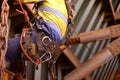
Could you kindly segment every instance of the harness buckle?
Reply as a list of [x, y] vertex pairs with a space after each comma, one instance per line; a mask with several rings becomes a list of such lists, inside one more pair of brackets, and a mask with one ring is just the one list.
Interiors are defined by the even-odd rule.
[[[42, 41], [43, 45], [48, 46], [47, 43], [53, 42], [52, 41], [48, 36], [44, 36], [42, 39]], [[46, 42], [49, 41], [51, 42]]]
[[51, 52], [45, 52], [40, 58], [42, 63], [49, 61], [52, 57]]

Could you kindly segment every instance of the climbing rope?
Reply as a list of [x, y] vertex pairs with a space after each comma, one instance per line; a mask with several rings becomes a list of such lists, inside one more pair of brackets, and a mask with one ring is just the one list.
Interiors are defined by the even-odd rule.
[[0, 24], [0, 80], [4, 80], [5, 78], [5, 55], [7, 51], [8, 43], [8, 22], [9, 10], [10, 8], [7, 2], [7, 0], [3, 0], [1, 8], [2, 9], [1, 14], [1, 20], [2, 20]]
[[31, 31], [31, 29], [29, 28], [25, 28], [27, 29], [23, 29], [22, 34], [20, 40], [20, 45], [22, 50], [24, 54], [31, 62], [37, 66], [41, 61], [34, 61], [28, 54], [24, 48], [22, 44], [22, 40], [25, 35], [25, 33]]
[[[24, 54], [33, 64], [38, 65], [40, 62], [41, 61], [37, 62], [39, 61], [34, 61], [28, 54], [24, 48], [22, 43], [22, 39], [25, 37], [25, 33], [31, 31], [33, 29], [29, 28], [24, 28], [26, 29], [23, 29], [20, 40], [20, 45], [22, 50]], [[30, 26], [31, 23], [28, 15], [26, 10], [24, 9], [22, 4], [20, 0], [18, 0], [18, 2], [22, 10], [20, 10], [16, 9], [17, 13], [18, 11], [19, 13], [24, 15], [24, 19], [26, 23], [27, 22]]]
[[22, 10], [20, 10], [16, 9], [17, 13], [18, 11], [19, 13], [24, 15], [24, 18], [27, 23], [30, 24], [30, 20], [26, 10], [24, 9], [20, 0], [18, 0], [18, 2]]

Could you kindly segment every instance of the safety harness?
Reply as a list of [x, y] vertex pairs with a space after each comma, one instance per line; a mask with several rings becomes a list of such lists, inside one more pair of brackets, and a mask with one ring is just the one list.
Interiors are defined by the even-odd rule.
[[[62, 52], [65, 47], [61, 46], [65, 43], [65, 40], [62, 41], [62, 44], [60, 44], [50, 39], [48, 34], [44, 31], [42, 29], [38, 29], [36, 26], [37, 25], [31, 26], [35, 28], [31, 29], [32, 28], [24, 28], [22, 32], [22, 34], [20, 40], [20, 45], [23, 52], [25, 56], [24, 55], [24, 60], [29, 60], [34, 64], [37, 66], [37, 65], [41, 63], [48, 62], [49, 64], [51, 78], [52, 80], [56, 80], [55, 69], [55, 64], [57, 60], [57, 59]], [[73, 9], [72, 4], [68, 1], [70, 0], [65, 0], [66, 6], [68, 10], [68, 22], [69, 20], [68, 24], [68, 28], [70, 28], [73, 23], [72, 19], [73, 15]], [[33, 38], [33, 32], [32, 34], [33, 29], [35, 30], [36, 34], [34, 38], [35, 40], [35, 41], [31, 38]], [[22, 6], [21, 7], [23, 12], [17, 10], [18, 12], [22, 12], [21, 13], [26, 15], [26, 13]], [[43, 19], [41, 18], [39, 18], [39, 21], [43, 21]], [[28, 19], [29, 18], [24, 18], [27, 19], [28, 23], [30, 23]], [[35, 4], [36, 7], [38, 7], [38, 2], [37, 5]], [[20, 6], [21, 4], [19, 0]], [[66, 40], [68, 37], [67, 35], [67, 37]], [[69, 32], [68, 30], [67, 32]]]
[[[48, 35], [42, 30], [37, 29], [37, 27], [35, 27], [36, 29], [35, 30], [37, 31], [36, 40], [36, 44], [31, 42], [33, 41], [30, 39], [32, 39], [31, 36], [32, 38], [32, 33], [29, 33], [33, 30], [31, 29], [23, 30], [23, 31], [24, 36], [25, 40], [24, 44], [25, 43], [24, 45], [26, 45], [30, 43], [31, 45], [31, 49], [33, 48], [33, 43], [34, 44], [37, 45], [38, 49], [36, 50], [37, 49], [31, 50], [33, 51], [35, 52], [32, 53], [33, 52], [29, 52], [33, 54], [35, 55], [36, 52], [35, 51], [40, 51], [38, 52], [42, 51], [40, 52], [45, 51], [49, 51], [47, 53], [48, 55], [49, 53], [50, 59], [52, 55], [50, 50], [48, 49], [47, 49], [51, 44], [55, 44], [54, 46], [56, 47], [59, 46], [60, 46], [60, 44], [58, 45], [58, 43], [55, 43], [57, 42], [51, 40], [49, 37], [49, 35]], [[65, 0], [66, 5], [68, 12], [69, 16], [68, 14], [68, 22], [69, 20], [68, 25], [69, 26], [68, 29], [73, 23], [72, 19], [73, 15], [73, 9], [74, 11], [72, 4], [68, 1], [70, 0]], [[44, 20], [42, 18], [38, 18], [40, 19], [38, 20], [42, 22]], [[35, 4], [34, 8], [36, 6], [37, 8], [39, 4], [37, 4], [39, 3]], [[23, 47], [27, 50], [30, 50], [25, 48], [30, 48], [28, 47]], [[42, 62], [46, 62], [41, 59], [40, 60]], [[32, 62], [36, 64], [37, 63], [33, 62], [30, 58], [31, 62]], [[45, 43], [44, 40], [45, 40], [48, 39]], [[35, 49], [36, 47], [37, 46], [34, 46]], [[40, 3], [43, 1], [38, 2]], [[22, 10], [24, 11], [26, 10], [23, 10], [23, 7]], [[56, 46], [55, 45], [57, 44], [57, 46]], [[29, 21], [28, 23], [30, 23]], [[69, 32], [68, 30], [67, 32]], [[53, 50], [52, 48], [51, 50]], [[36, 55], [38, 55], [37, 53]]]

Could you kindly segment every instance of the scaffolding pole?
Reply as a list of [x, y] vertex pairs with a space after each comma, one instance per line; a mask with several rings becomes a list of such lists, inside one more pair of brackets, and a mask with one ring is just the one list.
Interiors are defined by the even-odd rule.
[[95, 30], [96, 31], [84, 32], [79, 34], [75, 36], [70, 37], [66, 42], [67, 45], [72, 45], [80, 43], [85, 43], [97, 41], [102, 40], [109, 39], [113, 38], [118, 37], [120, 36], [120, 25], [113, 25], [115, 26], [111, 26], [107, 28], [103, 29]]
[[78, 68], [74, 70], [64, 77], [64, 80], [80, 80], [85, 77], [85, 76], [89, 74], [99, 67], [106, 63], [112, 59], [120, 53], [120, 46], [119, 41], [120, 43], [120, 37], [118, 38], [108, 45], [106, 46], [108, 47], [106, 47], [95, 55], [95, 56], [86, 62]]

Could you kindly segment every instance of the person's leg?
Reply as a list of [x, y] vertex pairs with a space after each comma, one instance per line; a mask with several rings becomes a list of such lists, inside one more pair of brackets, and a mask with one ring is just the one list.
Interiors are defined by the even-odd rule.
[[20, 37], [14, 37], [16, 38], [12, 38], [8, 40], [8, 49], [6, 55], [6, 60], [9, 64], [10, 62], [10, 65], [8, 69], [10, 69], [12, 72], [17, 73], [22, 73], [23, 78], [26, 78], [26, 67], [23, 59], [22, 58], [22, 51], [20, 47]]
[[21, 51], [22, 53], [20, 46], [20, 37], [15, 37], [17, 38], [12, 38], [8, 40], [8, 49], [6, 55], [6, 60], [9, 62], [13, 62], [17, 60], [17, 59], [21, 59]]

